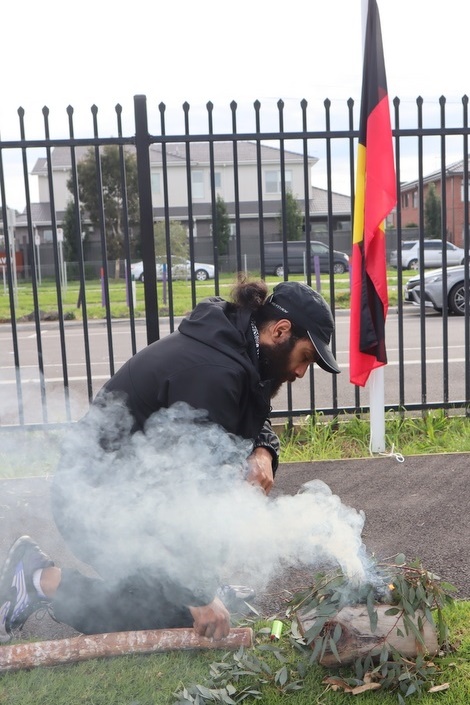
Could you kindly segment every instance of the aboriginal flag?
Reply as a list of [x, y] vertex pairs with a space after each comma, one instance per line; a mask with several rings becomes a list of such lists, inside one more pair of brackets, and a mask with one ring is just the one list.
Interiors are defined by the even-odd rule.
[[365, 34], [363, 78], [357, 162], [357, 173], [353, 230], [350, 330], [350, 382], [364, 387], [371, 371], [387, 363], [385, 343], [385, 322], [388, 306], [384, 220], [396, 203], [396, 188], [391, 126], [379, 14], [376, 0], [369, 0]]

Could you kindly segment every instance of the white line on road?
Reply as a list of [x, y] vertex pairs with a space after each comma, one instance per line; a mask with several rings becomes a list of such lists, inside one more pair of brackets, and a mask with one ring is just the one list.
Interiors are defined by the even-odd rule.
[[[46, 384], [63, 382], [63, 376], [59, 377], [45, 377]], [[22, 378], [21, 382], [25, 384], [39, 383], [39, 378], [35, 377], [29, 378]], [[100, 375], [92, 374], [92, 380], [108, 380], [111, 375]], [[86, 376], [68, 377], [69, 382], [78, 382], [87, 380]], [[447, 362], [450, 364], [466, 362], [466, 358], [453, 358]], [[16, 379], [10, 380], [0, 380], [0, 386], [16, 384]], [[425, 364], [443, 364], [444, 360], [440, 359], [431, 360], [427, 359]], [[405, 362], [405, 365], [421, 365], [421, 360], [413, 360]], [[388, 363], [386, 367], [396, 367], [400, 363], [397, 361], [393, 361]], [[339, 363], [339, 367], [343, 369], [349, 369], [349, 364], [345, 363]], [[3, 367], [2, 369], [14, 369], [14, 367]], [[93, 363], [96, 364], [107, 364], [105, 363]]]

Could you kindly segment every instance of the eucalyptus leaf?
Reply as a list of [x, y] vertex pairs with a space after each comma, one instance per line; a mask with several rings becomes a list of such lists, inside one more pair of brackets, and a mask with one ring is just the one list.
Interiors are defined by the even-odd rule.
[[425, 606], [424, 611], [425, 616], [429, 623], [434, 624], [434, 621], [432, 613], [429, 607], [427, 606]]
[[320, 637], [318, 637], [315, 641], [315, 645], [313, 649], [312, 654], [310, 658], [310, 663], [312, 663], [318, 661], [319, 657], [322, 647], [324, 639]]
[[356, 659], [354, 666], [355, 668], [356, 677], [359, 679], [362, 679], [364, 675], [364, 667], [363, 662], [361, 658]]
[[326, 618], [317, 618], [314, 623], [305, 633], [305, 637], [308, 644], [312, 643], [314, 640], [321, 632], [324, 627], [327, 620]]
[[288, 684], [283, 688], [283, 692], [286, 693], [294, 692], [302, 689], [304, 685], [300, 682], [293, 682]]
[[324, 637], [322, 641], [323, 641], [321, 649], [320, 656], [319, 660], [321, 661], [323, 658], [326, 652], [328, 644], [329, 639], [326, 637]]
[[342, 629], [341, 624], [337, 623], [334, 630], [333, 635], [333, 641], [337, 644], [341, 637], [342, 633]]
[[330, 636], [329, 643], [329, 647], [331, 651], [335, 657], [338, 662], [342, 662], [338, 652], [336, 644], [333, 638], [331, 637]]
[[286, 666], [284, 666], [280, 669], [279, 669], [275, 675], [275, 682], [280, 684], [278, 685], [283, 686], [287, 683], [288, 677], [288, 671]]

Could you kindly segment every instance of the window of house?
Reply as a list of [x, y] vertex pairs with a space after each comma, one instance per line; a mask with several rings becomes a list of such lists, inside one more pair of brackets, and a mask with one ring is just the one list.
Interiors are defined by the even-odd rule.
[[413, 203], [413, 208], [418, 208], [418, 190], [414, 191], [412, 195]]
[[151, 175], [151, 183], [152, 195], [160, 195], [161, 191], [161, 174], [158, 172], [152, 172]]
[[204, 198], [204, 172], [200, 170], [191, 170], [191, 178], [192, 192], [193, 198], [197, 198], [200, 199]]
[[[281, 170], [269, 170], [265, 172], [265, 190], [267, 194], [281, 194]], [[292, 171], [285, 170], [285, 182], [286, 190], [292, 190]]]
[[53, 242], [53, 234], [52, 230], [44, 230], [43, 233], [43, 242], [45, 243], [49, 243]]
[[222, 188], [222, 176], [221, 172], [215, 172], [214, 174], [215, 188], [219, 189]]
[[409, 195], [408, 193], [404, 193], [403, 195], [402, 193], [402, 207], [404, 208], [408, 208], [409, 206]]

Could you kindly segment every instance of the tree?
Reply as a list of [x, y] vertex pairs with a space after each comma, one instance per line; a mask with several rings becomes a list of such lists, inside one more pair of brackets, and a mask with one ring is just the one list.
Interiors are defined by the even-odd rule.
[[216, 220], [213, 232], [219, 255], [226, 255], [228, 252], [228, 247], [230, 236], [230, 220], [224, 199], [218, 194], [216, 201]]
[[[303, 215], [298, 203], [291, 191], [287, 191], [286, 195], [285, 212], [285, 222], [286, 226], [287, 240], [292, 241], [303, 239]], [[280, 232], [284, 233], [284, 223], [283, 212], [281, 212], [278, 218]]]
[[[103, 201], [106, 233], [107, 257], [116, 261], [116, 277], [119, 277], [119, 263], [124, 254], [124, 215], [123, 188], [121, 176], [120, 153], [118, 145], [107, 145], [100, 151], [102, 180], [101, 193]], [[84, 159], [79, 162], [77, 166], [80, 204], [87, 214], [95, 228], [101, 228], [99, 189], [97, 185], [97, 168], [94, 148], [90, 148]], [[136, 156], [126, 151], [124, 155], [128, 217], [130, 225], [138, 221], [139, 207]], [[67, 184], [69, 190], [73, 193], [73, 184], [71, 178]]]
[[432, 181], [429, 185], [424, 205], [424, 211], [425, 231], [428, 238], [441, 238], [441, 204], [440, 199], [436, 192], [435, 184]]
[[[186, 230], [180, 221], [170, 221], [170, 239], [171, 255], [188, 259], [188, 240]], [[167, 257], [166, 232], [165, 222], [160, 221], [154, 224], [154, 232], [155, 252], [157, 257]]]
[[64, 256], [66, 261], [71, 262], [77, 262], [79, 258], [78, 245], [77, 216], [75, 202], [71, 199], [67, 205], [63, 218], [62, 225], [64, 236]]

